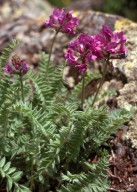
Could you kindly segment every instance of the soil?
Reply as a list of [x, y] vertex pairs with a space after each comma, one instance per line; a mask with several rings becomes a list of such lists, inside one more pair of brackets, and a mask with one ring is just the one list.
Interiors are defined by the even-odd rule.
[[121, 137], [123, 133], [123, 130], [121, 130], [117, 132], [115, 139], [110, 141], [110, 144], [111, 152], [109, 160], [110, 164], [110, 170], [109, 168], [108, 173], [110, 176], [111, 188], [109, 191], [109, 192], [113, 192], [117, 191], [122, 192], [136, 192], [137, 190], [137, 149], [133, 148], [131, 142], [127, 140], [123, 140]]

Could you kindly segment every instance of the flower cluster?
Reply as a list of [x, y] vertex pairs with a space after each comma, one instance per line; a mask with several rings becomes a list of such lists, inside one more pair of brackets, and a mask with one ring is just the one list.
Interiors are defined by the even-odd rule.
[[[104, 53], [110, 54], [110, 58], [111, 58], [114, 59], [112, 58], [118, 59], [125, 58], [126, 56], [126, 51], [127, 51], [125, 47], [124, 46], [126, 42], [126, 38], [121, 30], [121, 32], [115, 32], [113, 33], [109, 27], [105, 26], [103, 26], [102, 30], [102, 34], [96, 35], [95, 34], [95, 39], [98, 41], [99, 40], [102, 45], [103, 45], [103, 49]], [[100, 36], [99, 39], [98, 38], [98, 36]]]
[[101, 32], [102, 33], [91, 36], [87, 34], [80, 34], [78, 38], [74, 41], [71, 41], [67, 50], [65, 54], [65, 60], [66, 58], [68, 64], [70, 64], [74, 65], [78, 68], [80, 72], [86, 72], [87, 68], [87, 64], [93, 61], [98, 60], [105, 59], [109, 57], [111, 59], [118, 59], [125, 58], [126, 56], [126, 50], [124, 46], [126, 39], [122, 32], [115, 32], [113, 33], [109, 27], [105, 26], [104, 25]]
[[75, 31], [74, 31], [78, 24], [78, 19], [77, 17], [73, 17], [72, 15], [72, 11], [69, 11], [66, 13], [64, 8], [63, 8], [60, 10], [56, 8], [54, 8], [52, 15], [51, 15], [49, 20], [45, 22], [45, 24], [46, 26], [54, 28], [56, 31], [60, 31], [64, 33], [73, 34], [75, 34]]
[[80, 34], [76, 41], [72, 41], [70, 42], [69, 47], [65, 54], [65, 57], [68, 63], [69, 64], [73, 64], [77, 67], [78, 67], [81, 72], [85, 72], [87, 68], [87, 66], [86, 64], [97, 59], [98, 58], [102, 59], [103, 58], [103, 54], [101, 52], [101, 44], [96, 45], [98, 44], [97, 43], [93, 37], [87, 34]]
[[4, 71], [7, 73], [12, 74], [22, 75], [21, 76], [25, 75], [28, 71], [29, 70], [25, 61], [20, 59], [19, 57], [15, 55], [15, 56], [12, 57], [11, 62], [4, 67]]

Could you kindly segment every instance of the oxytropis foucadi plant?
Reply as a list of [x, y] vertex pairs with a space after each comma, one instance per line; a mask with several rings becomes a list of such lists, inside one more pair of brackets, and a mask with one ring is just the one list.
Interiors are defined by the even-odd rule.
[[[53, 45], [56, 37], [59, 32], [74, 34], [78, 23], [78, 18], [73, 16], [71, 11], [67, 12], [63, 9], [59, 10], [55, 8], [49, 20], [45, 22], [45, 26], [54, 28], [56, 32], [48, 57], [45, 53], [41, 53], [41, 60], [37, 71], [29, 69], [25, 61], [15, 55], [9, 60], [10, 55], [18, 43], [15, 41], [11, 42], [8, 47], [2, 52], [0, 60], [3, 71], [0, 81], [0, 129], [1, 133], [0, 138], [0, 163], [1, 189], [10, 192], [26, 192], [31, 191], [46, 192], [50, 191], [67, 192], [106, 192], [109, 187], [108, 176], [107, 172], [108, 166], [108, 152], [103, 147], [107, 142], [110, 137], [118, 128], [122, 128], [123, 123], [129, 120], [130, 116], [129, 112], [121, 109], [109, 113], [105, 105], [95, 110], [94, 104], [104, 81], [108, 66], [112, 64], [112, 59], [121, 59], [126, 57], [126, 50], [124, 46], [126, 41], [123, 32], [112, 32], [107, 26], [103, 26], [100, 34], [91, 35], [82, 33], [74, 40], [69, 43], [69, 47], [65, 53], [65, 58], [68, 64], [76, 67], [83, 76], [82, 87], [80, 81], [80, 89], [72, 90], [71, 94], [64, 85], [62, 75], [63, 65], [59, 66], [53, 67], [50, 59]], [[103, 76], [99, 86], [91, 103], [86, 102], [84, 95], [84, 86], [88, 84], [94, 76], [90, 70], [87, 70], [95, 60], [105, 60]], [[82, 91], [82, 97], [81, 104], [82, 110], [79, 110], [80, 106], [78, 96]]]

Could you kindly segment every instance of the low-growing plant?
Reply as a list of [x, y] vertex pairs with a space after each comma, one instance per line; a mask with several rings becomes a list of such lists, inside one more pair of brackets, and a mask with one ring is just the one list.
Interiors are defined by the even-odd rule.
[[[50, 60], [53, 43], [50, 51], [49, 56], [42, 52], [40, 62], [37, 71], [29, 69], [27, 63], [19, 57], [15, 55], [9, 58], [14, 49], [19, 43], [17, 40], [13, 40], [3, 52], [1, 56], [0, 97], [0, 129], [1, 133], [0, 138], [0, 171], [1, 181], [0, 189], [9, 192], [22, 192], [35, 191], [44, 192], [48, 191], [69, 192], [106, 192], [109, 186], [107, 170], [109, 165], [108, 160], [108, 151], [101, 146], [107, 145], [107, 141], [116, 130], [122, 127], [124, 122], [128, 121], [131, 116], [130, 113], [122, 109], [118, 109], [110, 113], [105, 105], [98, 108], [93, 108], [103, 83], [108, 66], [111, 65], [110, 59], [119, 59], [125, 57], [125, 51], [124, 44], [126, 40], [122, 32], [117, 33], [113, 33], [107, 26], [103, 26], [102, 33], [92, 36], [86, 34], [82, 34], [74, 41], [70, 41], [70, 46], [64, 55], [69, 65], [75, 65], [82, 74], [83, 78], [70, 94], [64, 84], [62, 76], [64, 64], [54, 67]], [[66, 13], [64, 9], [61, 10], [55, 9], [46, 25], [56, 29], [56, 38], [57, 33], [62, 32], [74, 34], [74, 30], [78, 23], [78, 19], [72, 16], [72, 12]], [[97, 59], [103, 59], [106, 63], [104, 67], [104, 73], [94, 97], [90, 98], [91, 102], [87, 102], [84, 96], [84, 87], [98, 74], [86, 69], [93, 63], [90, 63]], [[81, 93], [81, 101], [77, 97]]]

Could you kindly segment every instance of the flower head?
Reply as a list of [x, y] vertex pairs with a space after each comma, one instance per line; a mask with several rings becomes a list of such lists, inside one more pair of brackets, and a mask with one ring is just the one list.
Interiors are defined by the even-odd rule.
[[119, 32], [112, 32], [110, 28], [106, 26], [103, 26], [102, 30], [102, 34], [106, 40], [103, 46], [103, 51], [113, 57], [113, 56], [117, 54], [118, 56], [117, 58], [123, 58], [121, 57], [120, 56], [121, 55], [126, 55], [126, 53], [127, 49], [124, 46], [126, 42], [127, 39], [126, 38], [123, 33], [123, 31]]
[[4, 67], [4, 71], [7, 73], [12, 74], [25, 75], [28, 71], [29, 70], [27, 65], [25, 61], [20, 59], [19, 57], [15, 55], [15, 56], [12, 57], [11, 62]]
[[75, 41], [71, 41], [69, 45], [69, 47], [65, 54], [65, 59], [66, 59], [68, 64], [72, 64], [79, 69], [80, 72], [86, 72], [87, 68], [87, 63], [91, 62], [99, 58], [102, 58], [103, 56], [103, 54], [101, 52], [101, 48], [99, 44], [96, 44], [96, 41], [94, 41], [94, 37], [87, 34], [83, 34], [83, 33], [78, 36], [78, 37]]
[[72, 15], [72, 11], [65, 12], [65, 9], [63, 8], [60, 10], [56, 8], [55, 7], [51, 16], [50, 14], [50, 19], [45, 22], [45, 25], [49, 27], [51, 27], [58, 31], [60, 31], [64, 33], [72, 34], [76, 34], [75, 33], [74, 29], [77, 27], [78, 23], [79, 22], [77, 17], [73, 17]]

